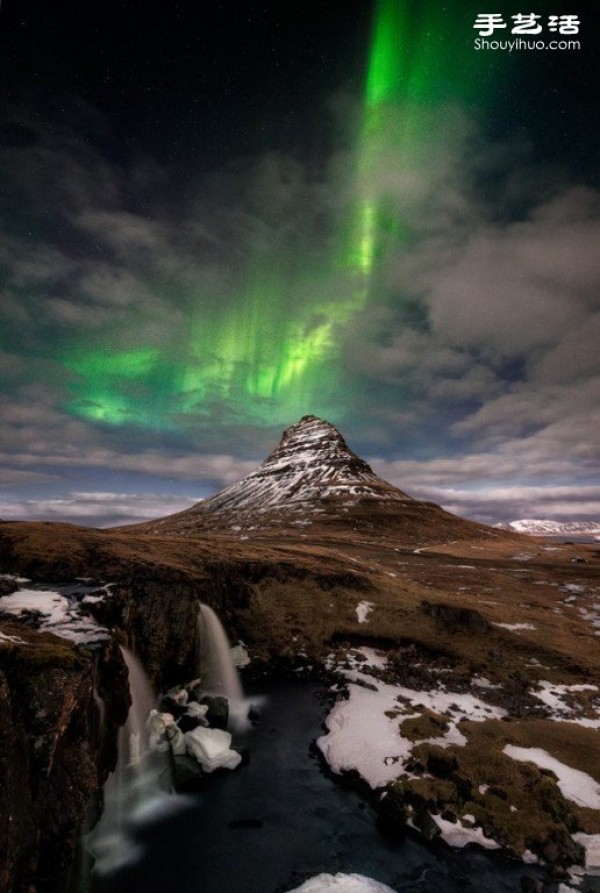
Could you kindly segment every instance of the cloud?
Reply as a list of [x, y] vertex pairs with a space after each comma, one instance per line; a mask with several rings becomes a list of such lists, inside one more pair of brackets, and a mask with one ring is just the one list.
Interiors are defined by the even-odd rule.
[[82, 492], [72, 491], [59, 498], [43, 499], [23, 499], [11, 501], [0, 500], [0, 516], [5, 520], [54, 521], [65, 522], [94, 527], [108, 527], [140, 522], [157, 518], [181, 511], [191, 506], [196, 500], [168, 495], [100, 492]]
[[[402, 142], [402, 109], [398, 109], [398, 128], [373, 164], [369, 188], [384, 202], [407, 237], [387, 240], [368, 302], [347, 302], [357, 289], [339, 257], [324, 278], [314, 274], [340, 245], [343, 218], [356, 208], [355, 155], [340, 150], [318, 176], [298, 160], [273, 152], [229, 164], [211, 175], [188, 174], [183, 188], [174, 171], [145, 157], [107, 152], [111, 131], [100, 114], [70, 99], [60, 123], [35, 116], [16, 122], [30, 134], [27, 140], [0, 150], [0, 163], [11, 188], [0, 254], [5, 275], [0, 302], [0, 338], [2, 483], [41, 484], [72, 469], [143, 476], [148, 490], [153, 478], [200, 482], [216, 490], [246, 475], [277, 437], [276, 428], [245, 424], [243, 382], [249, 368], [237, 363], [235, 387], [206, 397], [197, 381], [185, 406], [186, 374], [216, 360], [207, 353], [216, 319], [230, 338], [245, 337], [258, 312], [265, 339], [301, 310], [318, 307], [318, 324], [330, 322], [331, 403], [348, 422], [343, 432], [381, 454], [378, 468], [399, 487], [479, 517], [532, 514], [525, 501], [556, 513], [569, 508], [588, 518], [596, 499], [585, 488], [598, 469], [600, 385], [600, 273], [596, 262], [600, 220], [599, 194], [558, 175], [532, 169], [523, 140], [492, 145], [484, 140], [472, 118], [456, 108], [439, 109], [423, 122], [420, 151]], [[157, 353], [143, 382], [81, 371], [86, 358], [139, 348]], [[91, 376], [102, 396], [128, 397], [115, 428], [76, 417], [76, 408], [101, 399], [82, 388]], [[44, 505], [44, 510], [76, 517], [73, 494]], [[302, 395], [309, 413], [328, 385], [324, 378]], [[557, 484], [576, 487], [569, 499], [549, 494]], [[246, 317], [239, 314], [249, 280], [252, 300]], [[487, 489], [490, 503], [486, 510], [477, 494]], [[264, 419], [277, 402], [264, 399]]]

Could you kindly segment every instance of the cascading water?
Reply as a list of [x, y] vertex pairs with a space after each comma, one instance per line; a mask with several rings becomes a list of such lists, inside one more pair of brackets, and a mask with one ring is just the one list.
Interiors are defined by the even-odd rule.
[[140, 853], [141, 845], [136, 839], [136, 825], [146, 812], [164, 803], [170, 789], [170, 775], [168, 755], [164, 753], [150, 752], [146, 725], [149, 713], [156, 704], [150, 683], [139, 660], [128, 649], [121, 647], [122, 656], [128, 669], [131, 703], [127, 720], [119, 733], [117, 766], [108, 778], [104, 788], [104, 809], [99, 822], [86, 839], [86, 847], [95, 858], [94, 873], [103, 874], [134, 860]]
[[208, 691], [222, 695], [231, 701], [240, 702], [244, 699], [243, 690], [236, 667], [231, 654], [230, 644], [224, 629], [215, 611], [205, 604], [200, 604], [198, 616], [199, 670], [203, 687]]

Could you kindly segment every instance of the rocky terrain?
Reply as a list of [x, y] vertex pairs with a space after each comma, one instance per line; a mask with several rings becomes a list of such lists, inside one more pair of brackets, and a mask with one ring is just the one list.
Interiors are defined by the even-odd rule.
[[[257, 676], [288, 672], [327, 679], [339, 692], [318, 747], [334, 772], [348, 777], [379, 804], [380, 820], [396, 835], [412, 828], [429, 840], [442, 836], [455, 847], [472, 842], [529, 861], [542, 860], [550, 872], [573, 885], [600, 863], [596, 850], [600, 832], [600, 638], [600, 549], [594, 546], [557, 544], [469, 522], [410, 497], [378, 478], [328, 423], [308, 416], [286, 431], [279, 446], [257, 470], [236, 485], [178, 515], [130, 528], [95, 530], [60, 524], [1, 522], [0, 677], [2, 710], [0, 781], [9, 791], [9, 810], [2, 820], [3, 890], [59, 890], [76, 828], [114, 755], [114, 727], [121, 722], [127, 697], [123, 666], [113, 644], [122, 641], [140, 657], [157, 689], [193, 678], [197, 605], [201, 601], [217, 610], [232, 639], [243, 638], [252, 658], [248, 671]], [[103, 629], [92, 644], [55, 635], [71, 615]], [[111, 721], [99, 743], [99, 709], [94, 689], [107, 699]], [[86, 592], [61, 594], [60, 585], [79, 579]], [[61, 822], [44, 805], [52, 798], [61, 804]], [[36, 612], [30, 600], [43, 589], [47, 599]], [[52, 852], [52, 870], [42, 867], [45, 852]], [[42, 792], [41, 807], [28, 808]], [[110, 666], [112, 687], [103, 682]]]

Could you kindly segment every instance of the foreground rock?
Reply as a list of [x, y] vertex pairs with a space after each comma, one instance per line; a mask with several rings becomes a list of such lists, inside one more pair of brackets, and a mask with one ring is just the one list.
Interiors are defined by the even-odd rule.
[[[70, 867], [79, 829], [87, 813], [90, 800], [97, 794], [115, 757], [116, 727], [127, 712], [126, 678], [118, 650], [108, 646], [101, 652], [86, 652], [49, 634], [32, 633], [19, 625], [3, 624], [0, 645], [0, 786], [2, 792], [2, 810], [0, 816], [0, 890], [13, 891], [60, 891]], [[103, 730], [97, 704], [100, 697], [104, 697], [106, 724]]]

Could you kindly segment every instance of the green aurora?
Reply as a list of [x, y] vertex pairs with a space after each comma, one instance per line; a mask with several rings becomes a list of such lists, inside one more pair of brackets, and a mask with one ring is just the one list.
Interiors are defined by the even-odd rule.
[[[342, 390], [337, 361], [343, 328], [379, 297], [378, 278], [390, 246], [397, 251], [411, 239], [409, 214], [388, 191], [379, 173], [400, 162], [406, 165], [419, 158], [433, 111], [442, 104], [477, 100], [486, 79], [474, 69], [480, 63], [476, 53], [465, 53], [471, 21], [459, 28], [435, 0], [423, 0], [417, 7], [408, 0], [378, 0], [375, 5], [364, 87], [362, 117], [355, 135], [353, 156], [344, 189], [350, 199], [341, 204], [345, 210], [332, 220], [325, 250], [289, 245], [289, 235], [257, 251], [248, 251], [224, 301], [213, 295], [199, 294], [187, 325], [189, 344], [175, 355], [151, 346], [123, 348], [123, 332], [104, 333], [101, 345], [88, 342], [83, 349], [70, 350], [64, 362], [72, 375], [70, 411], [86, 419], [111, 425], [136, 424], [157, 428], [176, 427], [181, 416], [210, 419], [212, 406], [226, 406], [234, 418], [251, 424], [266, 425], [286, 423], [308, 411], [341, 418]], [[472, 70], [464, 62], [472, 56]]]

